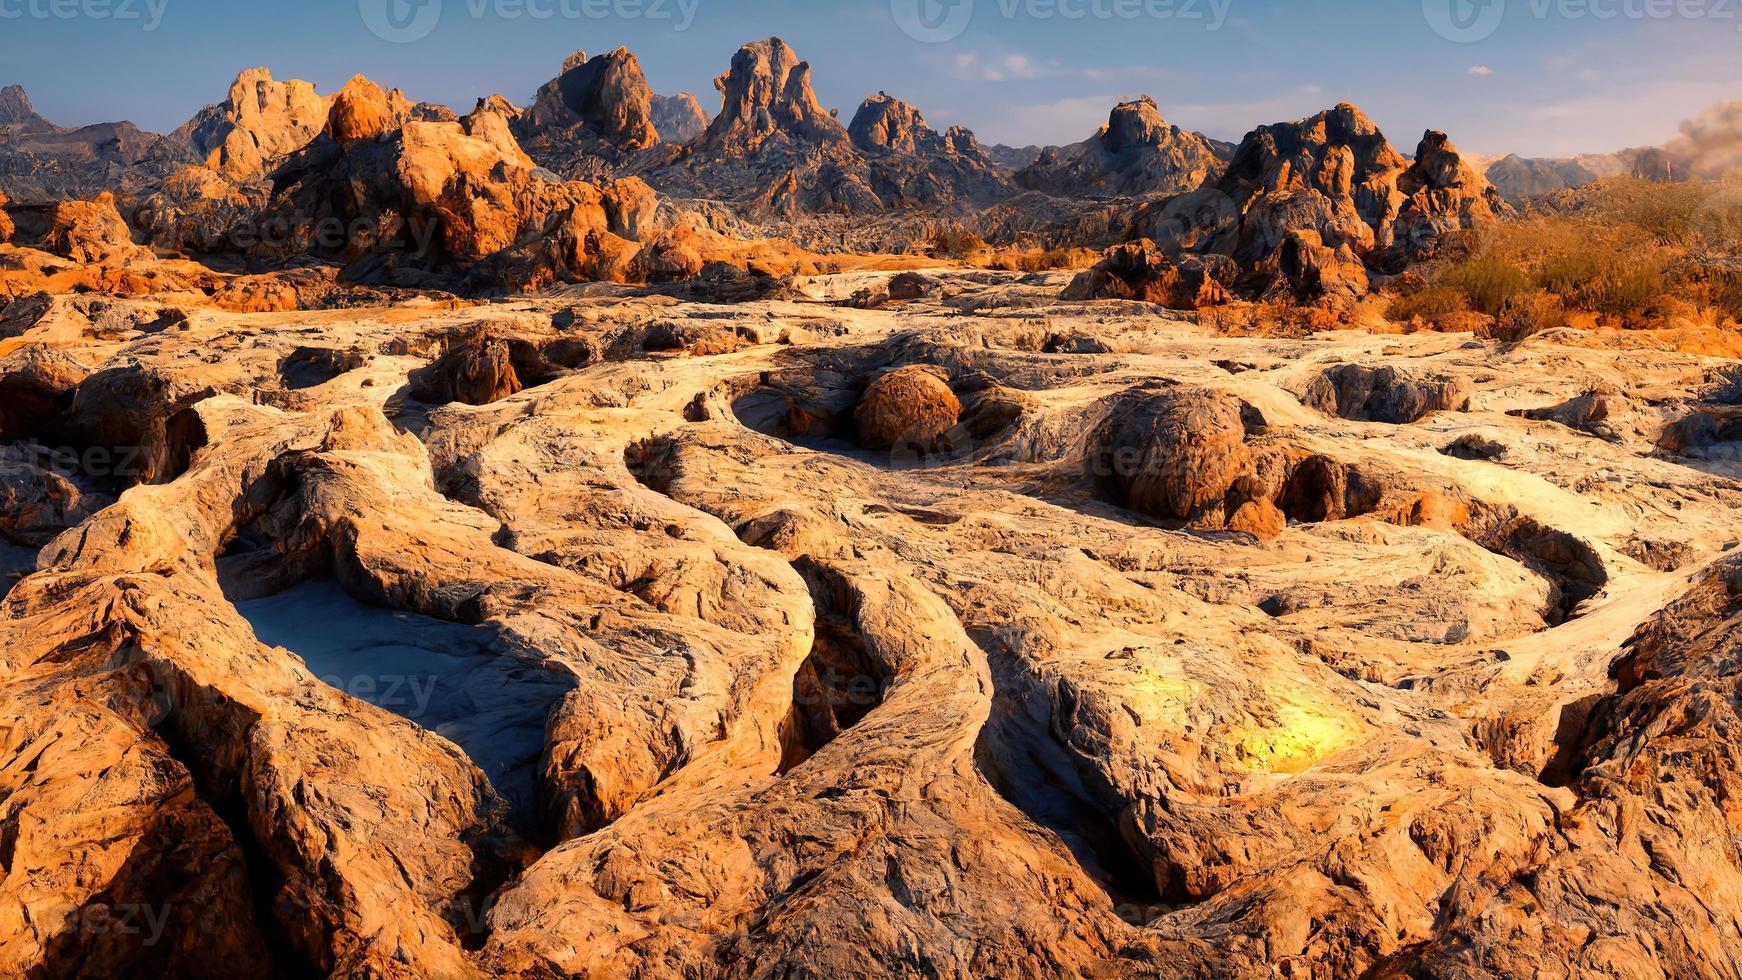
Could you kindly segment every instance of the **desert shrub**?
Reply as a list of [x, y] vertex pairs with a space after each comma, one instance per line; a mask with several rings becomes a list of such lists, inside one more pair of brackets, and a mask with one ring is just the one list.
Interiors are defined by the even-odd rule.
[[966, 259], [989, 250], [989, 246], [981, 237], [958, 222], [947, 222], [930, 226], [920, 244], [922, 248], [938, 258]]
[[1461, 292], [1471, 309], [1496, 317], [1506, 309], [1508, 303], [1531, 289], [1533, 284], [1524, 269], [1502, 257], [1491, 253], [1482, 253], [1450, 267], [1445, 274], [1446, 284]]
[[1054, 248], [1050, 249], [1004, 250], [994, 252], [980, 259], [978, 264], [985, 268], [1003, 271], [1032, 272], [1082, 268], [1092, 265], [1100, 258], [1100, 254], [1087, 249], [1077, 248]]
[[1672, 244], [1684, 244], [1694, 241], [1702, 232], [1709, 191], [1701, 184], [1672, 184], [1640, 182], [1634, 193], [1629, 195], [1614, 217], [1620, 223], [1640, 228], [1661, 242]]
[[1538, 290], [1514, 298], [1497, 318], [1493, 334], [1500, 339], [1515, 341], [1563, 326], [1567, 318], [1566, 307], [1561, 297], [1545, 290]]
[[1385, 314], [1388, 319], [1401, 322], [1411, 321], [1417, 316], [1430, 321], [1448, 314], [1467, 312], [1470, 308], [1469, 301], [1461, 290], [1450, 286], [1431, 285], [1410, 294], [1394, 297], [1386, 307]]
[[1572, 292], [1572, 301], [1581, 308], [1617, 316], [1625, 316], [1644, 313], [1668, 288], [1665, 273], [1665, 262], [1661, 256], [1645, 253], [1621, 258]]
[[1536, 281], [1543, 289], [1560, 294], [1571, 294], [1604, 272], [1607, 263], [1605, 258], [1594, 249], [1586, 247], [1550, 256], [1536, 273]]
[[1742, 272], [1730, 271], [1721, 275], [1712, 298], [1712, 305], [1721, 311], [1734, 321], [1742, 322]]

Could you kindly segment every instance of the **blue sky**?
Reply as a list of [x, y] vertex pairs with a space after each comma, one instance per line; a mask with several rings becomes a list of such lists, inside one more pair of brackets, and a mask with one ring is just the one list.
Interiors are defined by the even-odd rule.
[[[303, 77], [329, 93], [358, 71], [419, 99], [468, 108], [477, 97], [498, 91], [523, 104], [575, 48], [597, 53], [622, 44], [637, 52], [656, 92], [693, 91], [714, 109], [713, 80], [741, 42], [778, 33], [811, 63], [819, 98], [848, 117], [866, 94], [882, 89], [919, 105], [934, 125], [966, 124], [990, 143], [1069, 142], [1088, 136], [1117, 99], [1151, 93], [1171, 122], [1233, 140], [1258, 124], [1293, 119], [1346, 99], [1364, 107], [1405, 151], [1430, 127], [1444, 129], [1468, 152], [1555, 155], [1662, 142], [1678, 122], [1711, 103], [1742, 97], [1742, 0], [752, 0], [0, 0], [0, 83], [24, 84], [42, 113], [64, 125], [128, 118], [149, 129], [168, 130], [222, 95], [237, 70], [265, 64], [280, 78]], [[369, 5], [395, 4], [422, 37], [402, 43], [385, 40], [364, 25]], [[1475, 40], [1446, 39], [1470, 24]]]

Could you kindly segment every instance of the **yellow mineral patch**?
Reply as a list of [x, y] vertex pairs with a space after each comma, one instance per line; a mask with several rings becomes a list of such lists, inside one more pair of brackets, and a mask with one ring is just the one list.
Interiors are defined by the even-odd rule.
[[1290, 693], [1277, 698], [1274, 711], [1279, 723], [1274, 726], [1255, 726], [1243, 730], [1234, 741], [1234, 754], [1239, 763], [1252, 772], [1294, 775], [1306, 770], [1325, 758], [1355, 743], [1365, 733], [1365, 727], [1355, 717], [1322, 704], [1301, 699]]
[[1137, 680], [1125, 691], [1126, 704], [1147, 722], [1154, 721], [1181, 727], [1187, 723], [1187, 706], [1201, 698], [1205, 690], [1205, 686], [1182, 676], [1161, 675], [1148, 667], [1139, 668]]

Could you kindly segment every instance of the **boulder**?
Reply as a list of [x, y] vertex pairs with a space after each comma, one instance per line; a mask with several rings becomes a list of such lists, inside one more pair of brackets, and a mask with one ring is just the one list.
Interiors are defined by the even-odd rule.
[[1401, 425], [1415, 422], [1436, 411], [1461, 411], [1467, 408], [1471, 393], [1467, 384], [1449, 379], [1423, 377], [1389, 366], [1372, 367], [1356, 364], [1344, 364], [1326, 370], [1312, 379], [1301, 396], [1303, 404], [1330, 415], [1346, 419]]
[[926, 453], [943, 447], [945, 435], [961, 420], [961, 404], [938, 369], [917, 365], [900, 368], [880, 377], [869, 386], [854, 412], [860, 446], [867, 449], [880, 450], [913, 448]]
[[[1139, 396], [1118, 407], [1110, 420], [1111, 428], [1104, 445], [1101, 474], [1114, 498], [1123, 506], [1158, 518], [1191, 521], [1198, 518], [1201, 511], [1226, 499], [1236, 480], [1251, 467], [1240, 401], [1225, 393], [1182, 387]], [[1255, 526], [1263, 516], [1253, 514], [1247, 518]]]
[[[474, 282], [512, 289], [532, 288], [562, 280], [625, 278], [639, 238], [650, 232], [656, 200], [646, 185], [632, 178], [603, 186], [581, 181], [563, 181], [535, 168], [509, 132], [501, 115], [485, 107], [459, 123], [409, 122], [378, 139], [314, 144], [283, 165], [262, 221], [290, 231], [268, 244], [284, 254], [307, 253], [346, 265], [345, 276], [356, 281], [429, 282], [453, 289]], [[324, 227], [345, 229], [340, 241], [319, 233]]]

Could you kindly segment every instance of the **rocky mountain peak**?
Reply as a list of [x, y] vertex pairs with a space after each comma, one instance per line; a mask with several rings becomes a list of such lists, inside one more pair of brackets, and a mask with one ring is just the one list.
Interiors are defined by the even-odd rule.
[[[1248, 134], [1235, 152], [1221, 186], [1237, 200], [1244, 200], [1256, 193], [1348, 184], [1362, 185], [1375, 175], [1402, 170], [1408, 162], [1392, 147], [1376, 124], [1355, 105], [1344, 103], [1296, 122], [1265, 125]], [[1348, 169], [1346, 180], [1340, 171]]]
[[840, 142], [849, 139], [837, 120], [820, 106], [810, 85], [811, 68], [779, 37], [744, 45], [735, 55], [728, 71], [717, 78], [715, 84], [722, 96], [722, 110], [706, 131], [705, 141], [716, 148], [752, 150], [774, 133], [809, 142]]
[[342, 144], [364, 139], [372, 139], [394, 127], [394, 111], [387, 94], [376, 83], [359, 74], [350, 79], [333, 100], [329, 114], [327, 131], [334, 140]]
[[29, 97], [20, 85], [10, 85], [0, 90], [0, 127], [16, 127], [28, 131], [52, 129], [54, 125], [37, 113]]
[[848, 132], [855, 146], [863, 152], [874, 155], [893, 153], [948, 152], [948, 143], [928, 126], [921, 112], [913, 106], [884, 92], [880, 92], [865, 99], [849, 125]]
[[1154, 99], [1147, 94], [1136, 100], [1120, 104], [1112, 110], [1107, 127], [1102, 138], [1103, 144], [1111, 154], [1143, 147], [1159, 146], [1175, 130], [1162, 117]]
[[557, 80], [557, 89], [566, 107], [578, 118], [598, 130], [608, 138], [626, 147], [639, 148], [658, 143], [659, 137], [651, 118], [652, 93], [635, 55], [622, 46], [606, 54], [589, 59], [580, 65], [566, 70]]
[[1145, 96], [1113, 107], [1107, 123], [1093, 136], [1081, 143], [1044, 151], [1036, 161], [1017, 176], [1021, 185], [1059, 195], [1118, 195], [1141, 196], [1180, 193], [1197, 187], [1220, 172], [1220, 162], [1213, 147], [1204, 138], [1166, 122], [1153, 98]]
[[581, 125], [619, 149], [639, 150], [660, 142], [660, 136], [652, 118], [652, 93], [636, 57], [625, 48], [620, 47], [604, 55], [589, 58], [579, 50], [565, 61], [563, 73], [542, 87], [522, 122], [523, 130], [528, 137], [555, 137]]
[[233, 179], [246, 179], [262, 174], [270, 163], [300, 149], [322, 132], [328, 124], [329, 104], [309, 82], [299, 80], [275, 81], [269, 70], [261, 66], [238, 73], [223, 103], [205, 108], [173, 135], [172, 139], [186, 143], [207, 167]]

